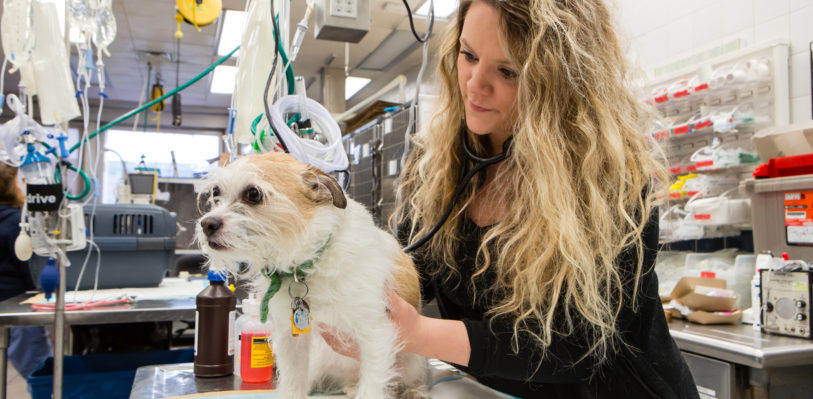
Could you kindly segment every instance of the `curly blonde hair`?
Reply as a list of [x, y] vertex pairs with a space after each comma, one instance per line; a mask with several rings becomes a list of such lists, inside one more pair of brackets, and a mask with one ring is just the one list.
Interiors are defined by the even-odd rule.
[[[623, 300], [634, 300], [642, 270], [642, 234], [655, 199], [649, 184], [652, 173], [662, 174], [663, 168], [649, 152], [642, 132], [650, 113], [640, 104], [629, 83], [630, 75], [608, 8], [599, 0], [475, 0], [488, 4], [500, 12], [501, 40], [511, 62], [519, 68], [516, 118], [510, 157], [500, 165], [494, 184], [498, 184], [508, 214], [486, 232], [477, 252], [477, 270], [469, 281], [493, 268], [497, 278], [489, 289], [496, 301], [486, 316], [513, 320], [515, 352], [519, 350], [519, 332], [527, 333], [536, 339], [544, 351], [555, 334], [578, 337], [588, 343], [587, 356], [603, 361], [618, 342], [616, 324]], [[431, 229], [452, 197], [463, 162], [459, 154], [463, 137], [481, 154], [486, 152], [487, 142], [471, 133], [460, 135], [465, 115], [456, 69], [464, 20], [473, 0], [464, 0], [441, 45], [439, 66], [440, 96], [429, 125], [415, 136], [415, 148], [400, 179], [399, 198], [405, 198], [393, 220], [411, 228], [406, 234], [413, 243]], [[483, 179], [480, 175], [470, 183], [448, 221], [419, 253], [434, 264], [435, 274], [458, 275], [456, 255], [460, 245], [459, 230], [466, 211]], [[622, 250], [632, 247], [638, 254], [632, 298], [624, 298], [623, 279], [615, 260]]]

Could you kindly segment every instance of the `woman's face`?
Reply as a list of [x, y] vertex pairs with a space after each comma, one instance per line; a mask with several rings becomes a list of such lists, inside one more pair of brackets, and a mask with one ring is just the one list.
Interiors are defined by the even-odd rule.
[[478, 135], [493, 134], [503, 140], [509, 136], [512, 123], [516, 116], [516, 102], [518, 69], [508, 59], [500, 41], [499, 11], [481, 2], [474, 2], [470, 7], [465, 17], [460, 39], [460, 51], [457, 62], [458, 81], [465, 108], [466, 123], [470, 131]]

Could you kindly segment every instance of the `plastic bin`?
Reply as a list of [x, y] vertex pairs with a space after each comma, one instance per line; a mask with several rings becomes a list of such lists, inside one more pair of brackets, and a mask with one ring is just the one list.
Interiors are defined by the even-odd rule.
[[[63, 399], [97, 398], [116, 399], [127, 399], [130, 395], [137, 368], [149, 365], [182, 363], [193, 362], [193, 348], [179, 350], [123, 353], [110, 353], [79, 356], [68, 356], [64, 358]], [[48, 358], [27, 380], [30, 387], [32, 399], [50, 399], [53, 391], [53, 358]]]
[[806, 261], [813, 259], [813, 174], [796, 176], [761, 179], [748, 179], [743, 182], [744, 189], [751, 197], [751, 201], [754, 211], [752, 215], [755, 253], [761, 253], [769, 249], [776, 256], [787, 251], [791, 259], [801, 259]]
[[[98, 288], [149, 287], [157, 287], [173, 264], [176, 244], [176, 215], [163, 208], [153, 205], [119, 204], [98, 204], [92, 221], [89, 217], [92, 205], [86, 205], [84, 209], [87, 229], [94, 225], [94, 240], [101, 252]], [[67, 252], [71, 265], [66, 271], [66, 285], [69, 290], [75, 289], [82, 265], [90, 248], [88, 245], [84, 250]], [[93, 251], [88, 261], [79, 289], [93, 289], [98, 252]], [[35, 286], [40, 289], [39, 275], [46, 264], [47, 257], [33, 256], [30, 263], [30, 269]]]

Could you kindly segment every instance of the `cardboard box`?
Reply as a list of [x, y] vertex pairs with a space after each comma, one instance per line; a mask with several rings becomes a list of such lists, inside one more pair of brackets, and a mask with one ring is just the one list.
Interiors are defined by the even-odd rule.
[[778, 157], [804, 154], [813, 152], [813, 122], [809, 121], [790, 125], [772, 127], [761, 130], [754, 134], [751, 139], [755, 146], [762, 160]]
[[708, 287], [722, 289], [726, 289], [726, 281], [721, 279], [698, 277], [682, 277], [673, 290], [670, 296], [681, 304], [695, 310], [700, 310], [710, 312], [724, 312], [732, 310], [736, 302], [737, 297], [723, 297], [706, 295], [696, 292], [696, 287]]
[[689, 321], [700, 324], [738, 324], [741, 320], [742, 314], [741, 310], [738, 309], [730, 312], [717, 312], [695, 311], [689, 314], [685, 318]]

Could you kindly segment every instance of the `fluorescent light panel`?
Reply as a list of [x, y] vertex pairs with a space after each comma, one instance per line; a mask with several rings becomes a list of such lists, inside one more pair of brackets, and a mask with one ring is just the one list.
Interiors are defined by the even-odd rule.
[[235, 66], [231, 66], [219, 65], [214, 69], [213, 76], [210, 88], [210, 93], [221, 94], [232, 94], [234, 89], [237, 69]]
[[359, 77], [353, 77], [351, 76], [346, 78], [345, 83], [345, 99], [348, 100], [354, 96], [358, 92], [366, 86], [371, 80], [371, 79]]
[[[244, 11], [226, 10], [220, 35], [217, 51], [217, 55], [220, 56], [226, 55], [236, 47], [241, 44], [242, 35], [245, 29], [247, 15]], [[233, 56], [239, 56], [239, 50], [238, 50]]]
[[[435, 16], [438, 18], [446, 19], [453, 13], [454, 13], [458, 6], [458, 0], [434, 0], [434, 6]], [[426, 17], [429, 13], [430, 0], [428, 0], [422, 4], [415, 13], [415, 15], [422, 16]]]

